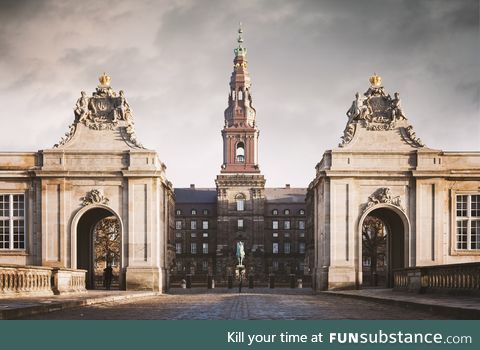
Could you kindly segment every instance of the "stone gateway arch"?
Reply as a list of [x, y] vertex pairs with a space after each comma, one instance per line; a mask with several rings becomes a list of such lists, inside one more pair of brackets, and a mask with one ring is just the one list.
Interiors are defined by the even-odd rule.
[[416, 135], [401, 106], [400, 94], [396, 93], [392, 96], [386, 92], [378, 75], [370, 77], [370, 86], [363, 95], [357, 94], [346, 114], [348, 119], [341, 141], [337, 148], [326, 151], [316, 167], [316, 176], [309, 186], [307, 197], [309, 235], [313, 243], [308, 252], [315, 288], [320, 290], [350, 288], [372, 285], [393, 286], [393, 273], [397, 269], [474, 262], [478, 262], [480, 257], [480, 191], [480, 152], [449, 152], [428, 148]]
[[[69, 291], [73, 276], [83, 272], [87, 288], [98, 288], [101, 284], [95, 284], [95, 270], [102, 272], [107, 265], [113, 265], [119, 289], [163, 291], [168, 288], [169, 272], [174, 256], [170, 236], [174, 206], [173, 189], [165, 174], [165, 166], [159, 159], [156, 152], [145, 148], [136, 137], [132, 111], [123, 92], [116, 93], [110, 85], [110, 77], [104, 74], [100, 78], [100, 83], [90, 97], [83, 91], [74, 108], [75, 118], [64, 137], [52, 148], [30, 153], [0, 153], [0, 197], [3, 207], [14, 205], [21, 210], [10, 215], [17, 231], [24, 230], [21, 235], [15, 235], [12, 240], [3, 237], [5, 248], [0, 253], [0, 263], [14, 263], [19, 265], [44, 267], [46, 271], [62, 271], [62, 276], [59, 281], [64, 291]], [[116, 241], [116, 248], [107, 248], [108, 256], [99, 256], [98, 241], [98, 223], [107, 218], [111, 221], [111, 231], [103, 243], [109, 245], [109, 238]]]

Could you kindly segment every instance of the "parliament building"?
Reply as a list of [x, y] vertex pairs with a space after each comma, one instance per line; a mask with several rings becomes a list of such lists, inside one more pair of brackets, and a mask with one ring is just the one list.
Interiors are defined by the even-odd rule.
[[233, 275], [237, 261], [235, 254], [236, 243], [240, 241], [244, 243], [246, 255], [245, 264], [247, 277], [252, 276], [257, 283], [265, 283], [270, 276], [276, 276], [277, 282], [286, 282], [291, 275], [301, 278], [309, 277], [308, 263], [305, 270], [305, 254], [308, 241], [306, 235], [306, 188], [291, 188], [288, 184], [283, 188], [265, 188], [266, 178], [261, 174], [258, 157], [259, 129], [256, 120], [256, 111], [252, 103], [251, 79], [248, 72], [247, 49], [243, 46], [242, 32], [240, 28], [237, 48], [234, 51], [234, 69], [231, 76], [227, 108], [224, 113], [224, 127], [222, 131], [223, 145], [223, 163], [215, 182], [217, 188], [196, 188], [194, 184], [187, 188], [175, 188], [175, 246], [176, 254], [174, 272], [177, 279], [189, 275], [194, 276], [193, 281], [206, 281], [206, 275], [214, 276], [218, 282], [225, 281], [228, 277]]
[[57, 145], [34, 152], [0, 152], [0, 296], [41, 295], [74, 293], [103, 288], [102, 274], [106, 267], [111, 267], [114, 275], [112, 287], [119, 289], [165, 291], [187, 279], [204, 287], [211, 278], [221, 285], [236, 275], [235, 246], [241, 241], [245, 247], [244, 276], [260, 287], [273, 279], [278, 284], [300, 280], [318, 290], [383, 286], [424, 292], [444, 289], [456, 291], [480, 290], [480, 152], [448, 152], [427, 147], [416, 134], [397, 93], [390, 95], [377, 74], [371, 77], [365, 93], [357, 93], [347, 112], [346, 125], [339, 145], [325, 152], [316, 167], [316, 173], [308, 188], [268, 188], [258, 160], [259, 135], [246, 54], [240, 28], [223, 127], [223, 161], [213, 188], [174, 188], [166, 176], [166, 167], [155, 151], [145, 148], [136, 136], [134, 118], [124, 92], [113, 90], [109, 76], [104, 73], [92, 94], [81, 92], [74, 109], [74, 120]]

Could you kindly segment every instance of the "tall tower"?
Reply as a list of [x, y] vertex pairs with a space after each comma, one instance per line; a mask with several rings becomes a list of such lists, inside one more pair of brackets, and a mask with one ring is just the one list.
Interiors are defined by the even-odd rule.
[[264, 197], [265, 179], [260, 173], [258, 162], [258, 139], [259, 131], [256, 125], [256, 112], [252, 105], [251, 82], [247, 68], [246, 49], [243, 45], [242, 28], [238, 30], [238, 45], [234, 50], [234, 66], [230, 82], [230, 91], [228, 99], [228, 106], [224, 114], [224, 127], [222, 131], [223, 143], [223, 163], [221, 167], [221, 174], [216, 178], [218, 211], [216, 269], [216, 274], [225, 277], [232, 274], [236, 264], [235, 253], [236, 243], [241, 240], [244, 244], [246, 256], [244, 261], [247, 273], [253, 274], [258, 277], [265, 273], [265, 269], [262, 257], [264, 250]]
[[230, 91], [228, 99], [228, 106], [224, 113], [225, 117], [225, 124], [222, 132], [224, 149], [223, 158], [222, 173], [259, 173], [258, 158], [258, 139], [259, 131], [256, 125], [256, 110], [252, 107], [251, 84], [251, 80], [248, 71], [248, 66], [246, 57], [247, 49], [242, 46], [243, 42], [243, 31], [241, 26], [238, 31], [238, 47], [234, 49], [235, 56], [233, 70], [230, 81]]

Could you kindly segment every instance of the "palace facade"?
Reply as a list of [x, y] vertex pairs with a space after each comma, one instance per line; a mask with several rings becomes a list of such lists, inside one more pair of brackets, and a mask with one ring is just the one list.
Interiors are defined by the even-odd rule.
[[102, 287], [103, 269], [111, 265], [114, 271], [114, 284], [117, 288], [161, 291], [168, 288], [169, 274], [174, 255], [172, 239], [174, 198], [173, 188], [165, 176], [165, 165], [159, 160], [156, 151], [145, 149], [136, 138], [132, 113], [123, 92], [116, 93], [110, 85], [110, 77], [104, 74], [100, 78], [100, 83], [90, 97], [83, 91], [75, 107], [75, 119], [60, 142], [51, 148], [35, 152], [0, 152], [0, 284], [4, 294], [28, 292], [44, 294], [69, 292]]
[[244, 264], [247, 276], [253, 276], [256, 281], [266, 282], [271, 275], [276, 276], [277, 280], [284, 281], [292, 275], [302, 277], [309, 272], [304, 268], [307, 240], [305, 234], [306, 221], [305, 188], [291, 188], [288, 184], [283, 188], [265, 188], [265, 179], [260, 170], [258, 156], [258, 143], [259, 131], [256, 119], [256, 111], [252, 103], [251, 79], [249, 74], [246, 56], [247, 50], [243, 45], [242, 32], [240, 28], [237, 48], [234, 51], [234, 69], [231, 76], [228, 106], [224, 113], [223, 144], [223, 163], [215, 182], [217, 188], [175, 188], [176, 205], [175, 228], [176, 263], [174, 269], [178, 278], [188, 275], [197, 276], [196, 280], [205, 281], [207, 275], [213, 276], [218, 281], [223, 281], [234, 274], [235, 267], [238, 263], [235, 254], [236, 242], [244, 242], [246, 255]]
[[[461, 267], [457, 264], [480, 262], [480, 152], [449, 152], [428, 148], [416, 135], [402, 107], [399, 94], [388, 95], [378, 75], [371, 76], [369, 89], [361, 96], [358, 92], [347, 114], [347, 122], [339, 147], [326, 151], [316, 167], [316, 176], [307, 188], [268, 188], [260, 169], [258, 155], [259, 130], [252, 101], [251, 80], [240, 28], [223, 127], [223, 161], [213, 188], [173, 188], [155, 151], [146, 149], [136, 137], [132, 112], [123, 91], [115, 92], [106, 73], [99, 78], [100, 83], [92, 94], [81, 93], [74, 110], [74, 121], [58, 144], [36, 152], [0, 152], [0, 295], [68, 293], [103, 288], [103, 272], [108, 266], [113, 268], [113, 286], [120, 289], [164, 291], [187, 276], [205, 286], [208, 276], [222, 283], [234, 275], [238, 262], [234, 252], [237, 242], [243, 242], [246, 254], [243, 263], [247, 277], [259, 284], [275, 279], [277, 283], [311, 278], [314, 289], [359, 288], [363, 286], [406, 286], [478, 289], [478, 264]], [[418, 268], [432, 266], [446, 268], [432, 273]]]
[[[425, 288], [429, 283], [434, 287], [476, 288], [473, 281], [478, 280], [478, 272], [462, 270], [441, 271], [421, 279], [420, 276], [400, 276], [400, 270], [406, 270], [426, 266], [436, 266], [475, 262], [480, 262], [480, 152], [449, 152], [428, 148], [416, 135], [411, 124], [402, 108], [399, 94], [395, 93], [393, 97], [385, 91], [380, 77], [375, 75], [370, 78], [370, 86], [362, 97], [357, 93], [347, 114], [348, 119], [341, 142], [337, 148], [326, 151], [316, 167], [316, 176], [308, 188], [308, 202], [309, 232], [314, 238], [315, 246], [308, 252], [316, 289], [358, 288], [367, 285], [381, 285], [392, 286], [404, 283], [412, 283]], [[399, 274], [395, 282], [394, 277], [396, 270]]]

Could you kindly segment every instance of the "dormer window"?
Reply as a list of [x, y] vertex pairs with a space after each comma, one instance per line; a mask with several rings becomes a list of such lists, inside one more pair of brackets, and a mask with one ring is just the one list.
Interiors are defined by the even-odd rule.
[[245, 147], [243, 142], [239, 142], [236, 147], [236, 161], [242, 163], [246, 162], [245, 161]]

